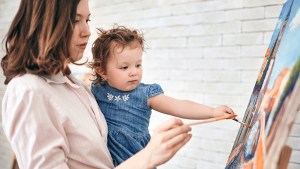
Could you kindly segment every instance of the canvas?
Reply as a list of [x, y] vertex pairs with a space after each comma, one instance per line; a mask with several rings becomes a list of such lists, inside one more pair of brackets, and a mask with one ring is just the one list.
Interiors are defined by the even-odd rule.
[[300, 80], [299, 76], [300, 66], [300, 49], [299, 45], [300, 37], [300, 0], [287, 0], [283, 7], [273, 34], [256, 82], [247, 108], [244, 117], [243, 121], [251, 125], [251, 127], [247, 128], [243, 126], [240, 128], [227, 162], [226, 169], [277, 169], [278, 162], [281, 151], [285, 144], [289, 133], [297, 112], [300, 106]]

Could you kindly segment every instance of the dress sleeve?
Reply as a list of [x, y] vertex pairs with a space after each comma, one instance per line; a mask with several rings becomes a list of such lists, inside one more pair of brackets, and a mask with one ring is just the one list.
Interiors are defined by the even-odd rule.
[[149, 87], [148, 98], [158, 95], [164, 93], [164, 92], [160, 85], [158, 84], [151, 84]]
[[49, 101], [50, 99], [44, 94], [43, 89], [32, 88], [24, 83], [17, 81], [16, 83], [10, 84], [7, 88], [7, 90], [2, 102], [3, 128], [15, 154], [20, 168], [28, 169], [37, 168], [44, 168], [48, 169], [52, 168], [57, 169], [68, 169], [65, 153], [69, 151], [68, 145], [63, 126], [57, 119], [55, 110]]

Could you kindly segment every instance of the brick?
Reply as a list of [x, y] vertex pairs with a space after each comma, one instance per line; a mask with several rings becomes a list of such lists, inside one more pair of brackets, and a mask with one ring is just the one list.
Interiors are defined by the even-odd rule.
[[[205, 95], [205, 104], [210, 104], [225, 105], [229, 105], [238, 106], [242, 103], [240, 103], [240, 98], [236, 95], [228, 94], [230, 95], [223, 94], [219, 94], [223, 91], [219, 89], [214, 89], [216, 90], [215, 92], [211, 92]], [[211, 90], [213, 90], [207, 86], [206, 89]]]
[[225, 20], [224, 18], [225, 14], [224, 16], [224, 11], [218, 11], [214, 12], [209, 12], [192, 14], [191, 13], [189, 18], [190, 22], [188, 23], [192, 24], [207, 23], [217, 23], [224, 22]]
[[229, 10], [225, 12], [225, 19], [226, 21], [239, 20], [248, 20], [259, 19], [263, 19], [264, 17], [264, 8], [262, 7], [259, 7], [255, 8], [245, 8], [233, 10]]
[[222, 64], [223, 64], [222, 60], [218, 59], [210, 59], [194, 58], [196, 59], [191, 59], [187, 60], [187, 64], [189, 65], [191, 70], [208, 70], [206, 69], [211, 70], [222, 70]]
[[240, 57], [240, 52], [241, 50], [239, 46], [231, 46], [227, 47], [210, 47], [204, 48], [204, 58], [221, 58], [219, 59], [226, 58], [236, 58]]
[[269, 45], [270, 43], [272, 35], [273, 37], [273, 32], [265, 32], [264, 35], [264, 40], [263, 44], [265, 45]]
[[242, 46], [241, 49], [241, 57], [247, 58], [252, 57], [260, 57], [258, 58], [264, 57], [266, 51], [268, 47], [269, 46], [263, 45], [252, 45], [250, 46]]
[[177, 80], [192, 81], [196, 81], [194, 82], [201, 81], [202, 79], [202, 77], [200, 73], [198, 72], [191, 72], [188, 70], [171, 70], [170, 75], [170, 80]]
[[275, 28], [277, 21], [277, 19], [265, 19], [263, 20], [258, 20], [248, 21], [244, 21], [242, 25], [242, 31], [245, 32], [249, 32], [266, 31], [273, 31]]
[[300, 168], [300, 164], [298, 163], [289, 163], [288, 165], [288, 169], [299, 169]]
[[186, 32], [186, 26], [173, 26], [169, 27], [165, 27], [153, 28], [149, 28], [145, 29], [146, 31], [144, 32], [146, 36], [146, 37], [155, 38], [175, 37], [186, 37], [187, 35], [187, 34], [183, 32]]
[[166, 38], [162, 39], [152, 39], [147, 41], [149, 42], [147, 42], [151, 48], [179, 48], [186, 47], [186, 39], [184, 38]]
[[172, 59], [177, 58], [182, 59], [183, 62], [183, 60], [194, 59], [199, 59], [203, 58], [203, 49], [201, 48], [186, 48], [182, 49], [174, 49], [170, 51], [170, 58]]
[[197, 168], [195, 169], [224, 169], [225, 163], [223, 164], [216, 164], [211, 162], [203, 161], [199, 161], [198, 165], [197, 163]]
[[246, 7], [252, 7], [261, 6], [276, 5], [281, 5], [285, 2], [287, 1], [285, 0], [262, 0], [264, 1], [260, 0], [244, 0], [243, 2], [243, 6]]
[[241, 31], [241, 22], [237, 21], [232, 21], [234, 22], [228, 22], [212, 24], [208, 24], [194, 25], [190, 26], [185, 29], [186, 30], [180, 33], [183, 35], [188, 36], [209, 35], [225, 34], [234, 33], [240, 33]]
[[293, 150], [290, 158], [290, 162], [293, 163], [299, 163], [300, 155], [300, 151], [298, 150], [294, 151]]
[[[298, 123], [294, 123], [290, 132], [289, 136], [299, 137], [300, 140], [300, 124]], [[300, 147], [300, 144], [299, 145]]]
[[258, 76], [259, 72], [255, 70], [243, 70], [241, 73], [241, 81], [244, 82], [250, 83], [252, 82], [254, 83], [250, 85], [254, 86], [254, 84]]
[[276, 5], [274, 6], [269, 6], [265, 7], [265, 18], [278, 18], [282, 9], [282, 5]]
[[263, 44], [263, 33], [244, 33], [242, 34], [233, 34], [223, 35], [223, 45], [259, 45]]
[[141, 10], [150, 8], [156, 6], [155, 1], [133, 1], [129, 3], [119, 3], [113, 4], [115, 3], [109, 3], [109, 5], [97, 7], [95, 5], [95, 10], [99, 11], [103, 14], [111, 13], [112, 12], [111, 8], [115, 9], [113, 11], [119, 13], [124, 12], [135, 10]]
[[299, 124], [300, 124], [300, 110], [298, 110], [298, 112], [296, 116], [296, 118], [294, 122], [294, 123]]
[[202, 36], [198, 37], [192, 37], [188, 38], [187, 42], [187, 46], [190, 47], [196, 47], [213, 46], [220, 46], [222, 43], [222, 37], [220, 36]]
[[210, 70], [204, 70], [202, 74], [204, 83], [205, 82], [216, 82], [220, 83], [231, 82], [240, 82], [240, 72], [238, 71], [230, 71]]
[[287, 140], [286, 144], [292, 148], [296, 150], [300, 150], [300, 143], [299, 145], [300, 140], [299, 136], [297, 137], [291, 136], [291, 134], [290, 134]]

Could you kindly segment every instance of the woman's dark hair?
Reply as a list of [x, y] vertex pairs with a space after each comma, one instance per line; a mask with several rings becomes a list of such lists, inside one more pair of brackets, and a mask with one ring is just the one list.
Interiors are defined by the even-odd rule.
[[113, 52], [110, 47], [112, 44], [114, 42], [123, 47], [123, 48], [133, 42], [137, 42], [141, 47], [143, 51], [144, 49], [144, 40], [143, 36], [138, 30], [126, 28], [127, 27], [115, 25], [112, 29], [108, 30], [105, 30], [101, 28], [98, 28], [98, 37], [94, 42], [92, 46], [92, 49], [93, 61], [89, 62], [89, 67], [93, 69], [93, 74], [95, 77], [93, 81], [94, 84], [99, 84], [103, 82], [103, 80], [100, 75], [96, 73], [95, 69], [97, 68], [101, 68], [102, 70], [106, 71], [106, 69], [107, 59], [110, 54], [110, 52]]
[[39, 75], [51, 75], [59, 73], [61, 71], [65, 76], [71, 73], [67, 63], [73, 62], [70, 57], [69, 50], [69, 45], [73, 30], [73, 24], [75, 21], [77, 7], [80, 0], [21, 0], [20, 6], [4, 39], [6, 53], [2, 59], [1, 64], [4, 75], [6, 78], [4, 83], [8, 84], [13, 77], [27, 73]]

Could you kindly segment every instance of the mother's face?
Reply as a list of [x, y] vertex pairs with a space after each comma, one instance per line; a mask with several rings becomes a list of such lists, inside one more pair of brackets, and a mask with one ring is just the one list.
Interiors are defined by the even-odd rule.
[[75, 21], [74, 25], [73, 32], [70, 42], [69, 49], [70, 54], [73, 61], [77, 61], [81, 59], [88, 42], [88, 40], [91, 34], [88, 22], [90, 21], [90, 13], [88, 4], [88, 0], [80, 0], [79, 5], [78, 3]]

